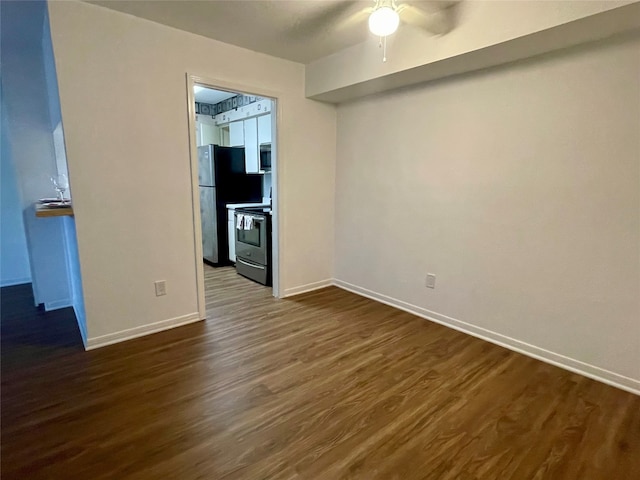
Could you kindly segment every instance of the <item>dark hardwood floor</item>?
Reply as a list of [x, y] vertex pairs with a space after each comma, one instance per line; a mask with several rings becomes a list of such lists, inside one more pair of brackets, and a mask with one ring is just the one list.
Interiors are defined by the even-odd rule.
[[1, 370], [3, 374], [32, 363], [37, 364], [72, 351], [84, 351], [82, 339], [72, 307], [46, 312], [43, 308], [35, 308], [31, 284], [23, 284], [0, 289], [0, 347], [2, 354]]
[[35, 341], [27, 363], [12, 361], [20, 349], [2, 350], [2, 479], [328, 479], [598, 479], [617, 480], [640, 479], [640, 398], [338, 289], [329, 288], [281, 301], [273, 298], [270, 290], [238, 276], [232, 269], [206, 269], [209, 320], [89, 352], [66, 346], [44, 348]]

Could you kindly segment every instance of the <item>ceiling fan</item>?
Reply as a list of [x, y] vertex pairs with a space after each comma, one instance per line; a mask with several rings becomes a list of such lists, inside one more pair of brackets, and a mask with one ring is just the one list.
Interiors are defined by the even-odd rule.
[[296, 28], [297, 33], [301, 35], [313, 35], [318, 32], [330, 35], [353, 30], [356, 26], [367, 22], [369, 31], [380, 38], [380, 46], [385, 47], [384, 62], [386, 58], [386, 37], [395, 33], [401, 23], [416, 27], [433, 35], [444, 35], [454, 27], [455, 7], [461, 0], [369, 0], [368, 2], [340, 1], [326, 2], [327, 7], [297, 23]]
[[452, 29], [453, 23], [452, 9], [443, 7], [438, 4], [421, 2], [428, 6], [421, 8], [406, 2], [398, 4], [395, 0], [375, 0], [375, 6], [369, 8], [368, 26], [371, 33], [380, 37], [380, 46], [384, 48], [383, 53], [383, 62], [386, 62], [386, 37], [396, 32], [400, 24], [400, 20], [410, 25], [423, 29], [430, 33], [441, 35], [446, 33]]
[[399, 2], [395, 0], [374, 0], [375, 5], [365, 10], [369, 11], [368, 23], [369, 29], [373, 34], [383, 37], [395, 33], [401, 21], [425, 30], [433, 34], [444, 34], [452, 29], [451, 12], [448, 7], [452, 6], [454, 2], [413, 2], [407, 1]]

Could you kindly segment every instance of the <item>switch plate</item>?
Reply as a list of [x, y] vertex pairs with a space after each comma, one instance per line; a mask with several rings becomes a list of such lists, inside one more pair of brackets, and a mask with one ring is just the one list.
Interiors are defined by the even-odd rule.
[[162, 296], [166, 295], [166, 281], [164, 280], [160, 280], [155, 282], [154, 281], [155, 288], [155, 292], [156, 296]]
[[434, 289], [435, 288], [436, 276], [437, 275], [428, 273], [426, 277], [426, 287]]

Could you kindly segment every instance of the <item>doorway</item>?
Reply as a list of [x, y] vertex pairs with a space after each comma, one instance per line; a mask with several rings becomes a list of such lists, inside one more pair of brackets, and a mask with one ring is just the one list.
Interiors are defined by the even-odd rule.
[[198, 306], [201, 319], [206, 317], [206, 307], [212, 297], [224, 295], [230, 278], [234, 278], [233, 284], [247, 283], [247, 291], [256, 292], [260, 295], [279, 296], [279, 236], [277, 128], [278, 112], [276, 96], [252, 92], [213, 80], [187, 74], [187, 88], [193, 204], [194, 244], [198, 293]]

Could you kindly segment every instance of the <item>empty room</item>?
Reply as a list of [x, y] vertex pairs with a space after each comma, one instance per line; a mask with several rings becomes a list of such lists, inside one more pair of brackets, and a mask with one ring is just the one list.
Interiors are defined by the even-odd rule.
[[242, 1], [138, 0], [1, 0], [2, 172], [0, 262], [1, 469], [2, 479], [234, 480], [239, 479], [628, 480], [640, 478], [640, 1], [488, 0], [253, 0]]

